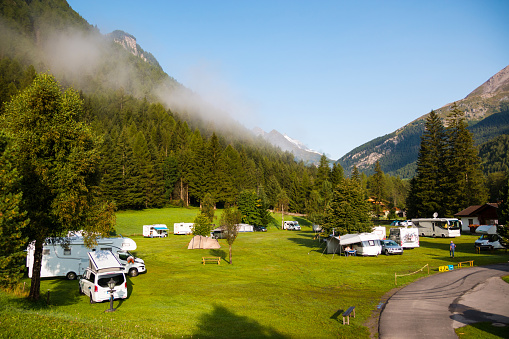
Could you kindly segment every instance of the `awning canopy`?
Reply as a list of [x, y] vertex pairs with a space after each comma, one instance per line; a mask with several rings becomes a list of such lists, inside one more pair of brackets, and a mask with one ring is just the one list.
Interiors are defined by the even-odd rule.
[[339, 240], [341, 246], [363, 242], [358, 234], [347, 234], [340, 237]]
[[168, 230], [168, 228], [166, 227], [152, 227], [156, 230]]

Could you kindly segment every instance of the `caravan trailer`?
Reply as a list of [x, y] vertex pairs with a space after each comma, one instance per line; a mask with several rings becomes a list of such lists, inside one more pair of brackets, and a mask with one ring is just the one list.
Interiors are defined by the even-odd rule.
[[420, 218], [418, 219], [412, 219], [413, 225], [419, 229], [419, 234], [423, 236], [440, 237], [459, 237], [462, 223], [460, 219], [454, 218]]
[[186, 235], [188, 234], [192, 234], [194, 225], [193, 223], [174, 223], [174, 234], [180, 235], [182, 234]]
[[162, 224], [156, 224], [154, 225], [144, 225], [143, 228], [143, 236], [145, 237], [154, 238], [158, 237], [160, 238], [169, 236], [168, 235], [168, 229], [166, 225]]
[[343, 248], [349, 247], [356, 252], [356, 255], [367, 256], [378, 256], [381, 252], [381, 245], [380, 240], [377, 234], [373, 233], [362, 233], [358, 234], [347, 234], [339, 236], [333, 236], [327, 239], [327, 253], [340, 253], [345, 250]]
[[[73, 236], [65, 238], [48, 238], [44, 244], [41, 269], [41, 277], [65, 277], [70, 280], [76, 279], [78, 275], [82, 275], [89, 264], [89, 258], [87, 254], [90, 251], [108, 250], [113, 253], [124, 267], [124, 270], [134, 277], [141, 273], [146, 271], [145, 265], [143, 260], [135, 257], [128, 251], [136, 250], [136, 243], [131, 238], [98, 238], [96, 247], [90, 248], [86, 248], [83, 236]], [[28, 277], [32, 277], [34, 258], [35, 244], [31, 243], [27, 249], [27, 256], [26, 265], [28, 269]]]

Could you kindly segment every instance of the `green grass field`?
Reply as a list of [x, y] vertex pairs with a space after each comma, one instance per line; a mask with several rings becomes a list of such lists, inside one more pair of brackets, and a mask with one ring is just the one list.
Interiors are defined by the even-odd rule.
[[[431, 274], [437, 274], [439, 266], [470, 260], [476, 265], [508, 261], [509, 254], [475, 254], [473, 243], [476, 236], [464, 235], [454, 241], [458, 244], [455, 260], [449, 258], [448, 239], [421, 238], [421, 248], [406, 251], [402, 256], [344, 257], [322, 254], [323, 249], [306, 221], [298, 219], [303, 227], [301, 232], [283, 231], [274, 226], [282, 219], [276, 214], [274, 222], [267, 232], [240, 233], [233, 246], [233, 265], [227, 264], [228, 246], [224, 240], [219, 240], [222, 248], [218, 250], [188, 250], [187, 245], [192, 237], [171, 235], [167, 238], [153, 239], [131, 236], [137, 243], [135, 254], [145, 260], [148, 272], [137, 277], [128, 279], [129, 298], [123, 302], [115, 301], [116, 313], [105, 313], [109, 303], [89, 304], [87, 297], [78, 295], [78, 282], [61, 279], [47, 279], [42, 282], [41, 289], [44, 299], [50, 290], [50, 303], [31, 304], [14, 294], [0, 293], [0, 337], [22, 337], [34, 329], [38, 329], [33, 337], [75, 337], [86, 338], [109, 337], [252, 338], [368, 338], [370, 330], [364, 325], [379, 305], [382, 296], [395, 287], [394, 275], [413, 272], [428, 264]], [[198, 211], [194, 209], [169, 208], [134, 212], [120, 212], [117, 216], [117, 233], [124, 235], [141, 234], [143, 224], [164, 223], [172, 230], [173, 222], [191, 222]], [[340, 311], [356, 305], [356, 317], [349, 326], [343, 325]], [[426, 275], [428, 270], [411, 276], [398, 277], [398, 287]], [[212, 264], [202, 265], [201, 256], [218, 256], [223, 258], [220, 265]]]

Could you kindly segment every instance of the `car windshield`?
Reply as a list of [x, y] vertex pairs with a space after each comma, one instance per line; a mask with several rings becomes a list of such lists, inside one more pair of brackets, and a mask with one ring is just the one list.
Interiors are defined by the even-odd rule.
[[104, 288], [108, 288], [108, 283], [112, 278], [115, 282], [115, 286], [118, 286], [125, 282], [124, 275], [120, 273], [116, 273], [118, 274], [111, 274], [103, 275], [99, 276], [98, 283], [98, 285]]
[[391, 240], [385, 240], [384, 243], [384, 245], [389, 246], [397, 246], [397, 243], [395, 241]]

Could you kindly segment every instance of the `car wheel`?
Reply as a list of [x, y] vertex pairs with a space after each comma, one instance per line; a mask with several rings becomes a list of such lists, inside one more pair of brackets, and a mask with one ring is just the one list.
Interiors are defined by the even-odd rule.
[[128, 271], [130, 272], [128, 273], [130, 277], [136, 277], [138, 274], [139, 273], [137, 269], [136, 268], [132, 268]]
[[72, 272], [67, 273], [67, 275], [66, 276], [68, 280], [75, 280], [77, 277], [76, 273], [71, 271]]
[[90, 293], [90, 304], [94, 304], [97, 303], [93, 300], [92, 296], [92, 293]]
[[384, 252], [385, 255], [389, 255], [389, 251], [386, 249]]

